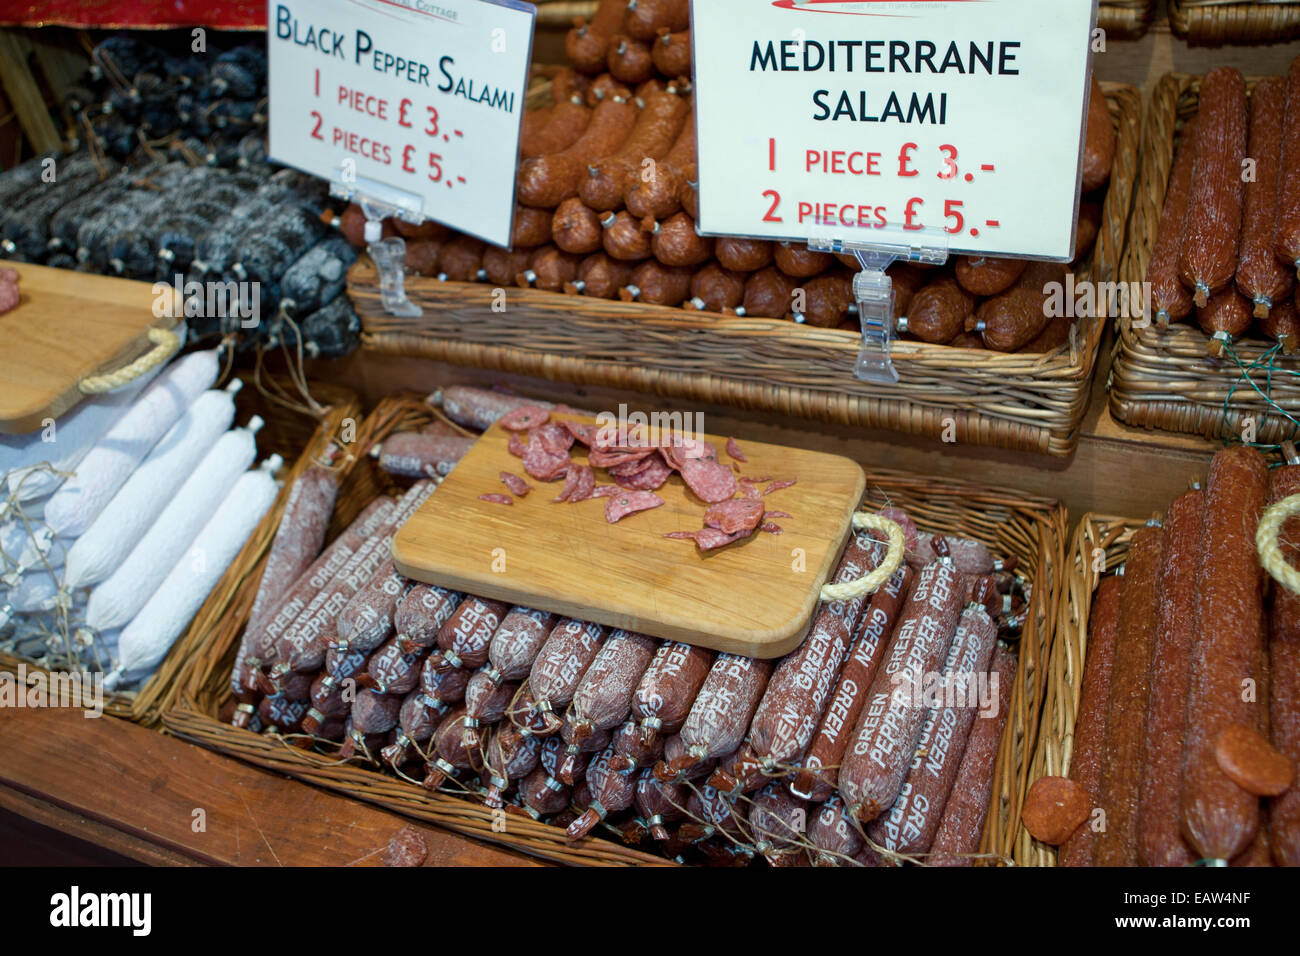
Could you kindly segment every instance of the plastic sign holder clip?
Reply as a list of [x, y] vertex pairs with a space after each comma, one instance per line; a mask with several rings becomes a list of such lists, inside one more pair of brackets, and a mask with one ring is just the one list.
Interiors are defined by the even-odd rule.
[[364, 234], [368, 251], [378, 270], [382, 305], [387, 312], [398, 317], [421, 317], [423, 309], [408, 299], [405, 290], [405, 241], [399, 237], [382, 238], [382, 219], [395, 216], [417, 225], [424, 221], [418, 197], [369, 181], [363, 186], [359, 181], [345, 182], [335, 179], [330, 183], [330, 196], [359, 204], [366, 219]]
[[895, 329], [892, 281], [885, 271], [895, 260], [941, 265], [949, 259], [947, 235], [927, 232], [896, 239], [875, 236], [870, 242], [830, 238], [809, 237], [808, 249], [830, 253], [854, 255], [862, 268], [852, 281], [862, 333], [862, 342], [854, 374], [863, 381], [885, 384], [897, 382], [900, 378], [891, 358], [891, 346]]

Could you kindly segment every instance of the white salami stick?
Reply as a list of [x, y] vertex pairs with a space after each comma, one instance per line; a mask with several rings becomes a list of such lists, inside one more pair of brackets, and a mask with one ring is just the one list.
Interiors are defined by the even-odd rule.
[[155, 668], [194, 616], [270, 507], [278, 493], [278, 487], [268, 470], [259, 468], [241, 476], [196, 538], [187, 555], [172, 569], [155, 593], [120, 635], [118, 667], [106, 677], [104, 687], [115, 690], [125, 673], [147, 672]]
[[245, 726], [254, 709], [258, 693], [270, 693], [274, 689], [263, 672], [263, 667], [272, 664], [275, 644], [280, 635], [298, 616], [317, 593], [328, 583], [351, 556], [375, 531], [391, 513], [396, 504], [391, 498], [381, 496], [370, 503], [343, 533], [338, 536], [297, 580], [270, 615], [266, 625], [258, 632], [245, 631], [232, 673], [230, 686], [232, 694], [240, 702], [232, 722], [237, 726]]
[[[824, 602], [818, 609], [808, 636], [800, 646], [780, 661], [769, 681], [749, 729], [750, 744], [761, 765], [768, 770], [791, 763], [801, 757], [811, 741], [848, 653], [851, 638], [870, 596], [863, 595], [846, 601]], [[885, 546], [866, 532], [860, 532], [850, 539], [832, 580], [835, 584], [858, 579], [874, 570], [885, 556]]]
[[234, 417], [234, 395], [242, 384], [236, 380], [224, 390], [210, 390], [199, 396], [182, 417], [164, 436], [68, 553], [65, 583], [68, 588], [89, 586], [106, 579], [123, 561], [156, 519], [173, 495], [190, 476], [211, 447], [230, 426]]
[[131, 383], [119, 392], [87, 399], [61, 420], [26, 437], [26, 441], [13, 444], [7, 479], [10, 494], [19, 502], [42, 497], [53, 492], [65, 479], [44, 469], [41, 463], [47, 463], [56, 471], [72, 471], [94, 445], [124, 414], [143, 386], [145, 381], [141, 379]]
[[929, 710], [914, 757], [899, 796], [891, 808], [867, 826], [867, 835], [877, 844], [891, 851], [909, 854], [927, 854], [935, 837], [980, 704], [978, 680], [986, 674], [996, 644], [997, 626], [980, 603], [970, 603], [962, 613], [935, 695], [941, 704]]
[[337, 574], [311, 601], [295, 622], [288, 627], [276, 642], [277, 662], [271, 676], [272, 682], [290, 671], [316, 671], [323, 665], [334, 635], [338, 616], [350, 600], [376, 573], [391, 553], [392, 538], [409, 517], [419, 508], [436, 487], [433, 482], [425, 481], [416, 484], [400, 499], [393, 511], [376, 532], [350, 557]]
[[147, 387], [77, 465], [77, 473], [52, 495], [46, 507], [45, 521], [56, 534], [71, 537], [83, 534], [144, 458], [201, 394], [215, 383], [219, 371], [218, 350], [192, 353], [173, 362]]
[[279, 600], [320, 553], [338, 493], [338, 475], [329, 466], [337, 449], [333, 445], [326, 453], [326, 462], [313, 464], [302, 473], [291, 488], [279, 526], [271, 544], [257, 594], [249, 617], [248, 631], [255, 633], [266, 624], [267, 617]]
[[[223, 496], [248, 468], [256, 456], [255, 432], [261, 427], [261, 419], [255, 416], [246, 427], [227, 432], [214, 444], [199, 466], [166, 506], [157, 520], [123, 562], [111, 575], [92, 590], [87, 607], [86, 624], [98, 630], [125, 626], [144, 605], [171, 568], [176, 564], [223, 500]], [[283, 462], [273, 455], [271, 471], [277, 470]]]

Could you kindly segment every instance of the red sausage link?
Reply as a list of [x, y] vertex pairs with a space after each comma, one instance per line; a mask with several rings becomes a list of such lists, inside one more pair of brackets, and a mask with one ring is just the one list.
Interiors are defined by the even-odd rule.
[[808, 840], [818, 851], [813, 861], [815, 865], [843, 866], [863, 848], [863, 842], [858, 830], [848, 815], [842, 798], [836, 793], [821, 804], [808, 827]]
[[674, 33], [664, 26], [658, 31], [658, 37], [652, 45], [652, 56], [655, 67], [662, 76], [671, 79], [693, 76], [691, 37], [689, 30]]
[[[809, 745], [829, 699], [830, 693], [847, 655], [850, 641], [868, 598], [864, 596], [848, 600], [823, 603], [817, 610], [807, 638], [797, 649], [784, 657], [775, 668], [749, 728], [749, 739], [755, 755], [765, 769], [774, 770], [798, 760]], [[884, 546], [869, 533], [863, 532], [851, 537], [833, 576], [834, 584], [859, 579], [874, 570], [884, 555]]]
[[1300, 59], [1292, 60], [1287, 79], [1287, 106], [1282, 146], [1280, 176], [1276, 213], [1275, 254], [1280, 261], [1294, 267], [1300, 276]]
[[495, 681], [520, 681], [528, 676], [534, 661], [555, 623], [555, 616], [547, 612], [516, 606], [505, 616], [493, 637], [489, 647], [488, 675]]
[[1193, 293], [1194, 304], [1201, 306], [1232, 282], [1236, 266], [1244, 193], [1241, 171], [1247, 144], [1247, 95], [1244, 79], [1236, 69], [1220, 67], [1210, 71], [1201, 81], [1196, 130], [1196, 153], [1193, 167], [1184, 238], [1178, 264], [1179, 277]]
[[[1111, 678], [1124, 578], [1118, 574], [1102, 579], [1093, 597], [1084, 674], [1075, 726], [1074, 747], [1068, 775], [1087, 792], [1092, 806], [1099, 806], [1101, 798], [1101, 774], [1111, 683]], [[1057, 861], [1059, 866], [1090, 866], [1093, 860], [1097, 834], [1090, 824], [1078, 828], [1059, 849]]]
[[858, 627], [850, 653], [841, 675], [839, 683], [804, 758], [804, 767], [791, 785], [793, 794], [818, 802], [829, 800], [834, 790], [837, 770], [889, 642], [915, 575], [905, 562], [871, 598], [871, 602]]
[[620, 812], [632, 806], [635, 795], [637, 774], [633, 772], [618, 772], [611, 767], [610, 760], [614, 753], [612, 746], [606, 746], [588, 766], [585, 778], [589, 788], [590, 798], [588, 805], [580, 817], [568, 826], [567, 833], [570, 839], [578, 839], [588, 834], [596, 825], [610, 814]]
[[466, 708], [458, 705], [443, 718], [430, 741], [431, 760], [427, 766], [427, 773], [422, 785], [428, 790], [438, 789], [449, 779], [458, 778], [462, 771], [471, 769], [474, 764], [474, 756], [464, 745]]
[[696, 230], [695, 220], [685, 213], [678, 213], [665, 220], [657, 223], [650, 229], [652, 253], [665, 266], [676, 267], [695, 266], [702, 265], [714, 256], [714, 240], [710, 237], [700, 236]]
[[1146, 721], [1149, 702], [1151, 654], [1157, 625], [1161, 561], [1165, 535], [1160, 527], [1144, 527], [1134, 535], [1126, 561], [1119, 623], [1111, 677], [1099, 803], [1106, 815], [1106, 827], [1097, 840], [1095, 859], [1096, 865], [1133, 866], [1137, 863], [1137, 807], [1146, 737]]
[[1163, 556], [1160, 573], [1158, 618], [1151, 658], [1150, 694], [1145, 733], [1147, 743], [1138, 804], [1138, 864], [1145, 866], [1188, 866], [1196, 860], [1180, 834], [1179, 795], [1186, 730], [1186, 704], [1189, 695], [1196, 607], [1196, 576], [1204, 507], [1204, 493], [1198, 489], [1186, 492], [1172, 502], [1166, 515]]
[[619, 291], [630, 282], [633, 267], [632, 263], [617, 260], [602, 252], [598, 252], [585, 258], [579, 266], [577, 278], [574, 282], [565, 285], [564, 291], [568, 294], [582, 294], [592, 297], [610, 299], [618, 298]]
[[486, 249], [483, 258], [483, 267], [487, 281], [497, 287], [502, 287], [514, 284], [515, 276], [528, 268], [534, 252], [533, 248], [518, 248], [512, 251], [493, 246]]
[[473, 282], [479, 280], [483, 256], [487, 246], [482, 240], [467, 236], [458, 236], [448, 242], [441, 248], [438, 260], [439, 272], [437, 277], [442, 281]]
[[839, 789], [851, 812], [865, 823], [890, 807], [898, 796], [926, 716], [926, 709], [913, 705], [906, 694], [896, 693], [901, 686], [918, 687], [928, 674], [936, 673], [948, 653], [961, 611], [964, 589], [961, 575], [945, 560], [924, 567], [904, 608], [889, 654], [874, 680], [854, 735], [853, 746], [846, 752], [838, 777]]
[[603, 249], [613, 258], [621, 261], [634, 262], [650, 258], [653, 253], [650, 234], [626, 211], [621, 211], [616, 214], [610, 214], [601, 220]]
[[1197, 579], [1199, 597], [1191, 695], [1188, 702], [1188, 723], [1180, 804], [1183, 833], [1201, 858], [1230, 860], [1252, 843], [1259, 824], [1259, 800], [1230, 781], [1217, 766], [1214, 755], [1214, 740], [1232, 722], [1256, 727], [1258, 704], [1241, 700], [1243, 681], [1258, 678], [1262, 622], [1262, 576], [1254, 541], [1266, 494], [1267, 468], [1261, 453], [1245, 446], [1219, 451], [1211, 462]]
[[675, 734], [681, 728], [710, 672], [714, 657], [712, 650], [678, 642], [664, 642], [657, 650], [632, 696], [631, 717], [639, 722], [643, 742], [647, 743], [658, 736]]
[[689, 0], [627, 0], [621, 26], [624, 32], [636, 39], [646, 41], [653, 40], [661, 29], [667, 29], [671, 32], [678, 32], [686, 29], [689, 25]]
[[581, 137], [563, 151], [524, 160], [520, 165], [517, 188], [519, 201], [527, 205], [553, 209], [567, 198], [576, 195], [582, 176], [586, 174], [587, 165], [614, 153], [630, 133], [635, 123], [638, 111], [635, 105], [616, 96], [599, 102], [587, 128]]
[[996, 643], [997, 627], [983, 606], [971, 603], [963, 613], [944, 666], [939, 692], [940, 706], [931, 708], [918, 742], [917, 750], [896, 803], [867, 827], [868, 835], [879, 845], [899, 853], [927, 854], [935, 837], [979, 707], [984, 706], [978, 684], [987, 673]]
[[670, 216], [682, 208], [682, 193], [688, 180], [694, 179], [696, 172], [696, 131], [693, 113], [687, 118], [672, 148], [666, 156], [653, 167], [653, 175], [649, 181], [637, 179], [625, 195], [624, 202], [629, 213], [637, 220], [660, 220]]
[[605, 69], [607, 48], [611, 37], [621, 29], [626, 4], [623, 0], [601, 0], [590, 23], [580, 18], [576, 19], [574, 28], [567, 34], [565, 44], [566, 60], [578, 71], [585, 74], [596, 74]]
[[665, 266], [655, 259], [640, 264], [633, 272], [630, 283], [620, 291], [619, 298], [623, 301], [638, 301], [648, 304], [670, 306], [679, 306], [689, 295], [692, 272], [689, 268], [677, 268]]
[[733, 310], [740, 305], [743, 299], [746, 275], [725, 269], [716, 262], [711, 262], [693, 276], [690, 289], [691, 298], [684, 304], [683, 308], [717, 312]]
[[773, 245], [770, 241], [737, 237], [720, 237], [716, 244], [716, 253], [719, 263], [726, 269], [741, 272], [755, 272], [770, 265], [773, 260]]
[[521, 154], [524, 159], [561, 151], [565, 149], [582, 134], [591, 118], [591, 111], [578, 95], [556, 96], [556, 104], [547, 115], [545, 123], [532, 129], [526, 129], [521, 136]]
[[[1275, 584], [1273, 588], [1269, 620], [1269, 652], [1271, 668], [1270, 700], [1271, 738], [1273, 745], [1300, 766], [1300, 597]], [[1300, 787], [1293, 785], [1290, 791], [1269, 803], [1269, 825], [1273, 856], [1279, 866], [1300, 866]], [[1270, 478], [1267, 498], [1271, 504], [1300, 493], [1300, 461], [1275, 469]], [[1281, 539], [1292, 543], [1288, 556], [1292, 566], [1300, 566], [1300, 551], [1294, 545], [1300, 541], [1300, 520], [1290, 519], [1283, 528]]]
[[[602, 249], [603, 233], [600, 225], [601, 217], [578, 197], [572, 197], [563, 201], [555, 211], [550, 237], [561, 250], [574, 254], [589, 254]], [[522, 265], [517, 271], [524, 271]]]
[[420, 680], [421, 664], [428, 652], [426, 648], [418, 648], [412, 651], [404, 651], [399, 640], [394, 639], [387, 642], [374, 653], [369, 660], [365, 674], [357, 682], [384, 695], [403, 696], [416, 688]]
[[998, 688], [998, 711], [994, 717], [981, 716], [971, 733], [936, 835], [932, 843], [928, 861], [931, 865], [954, 866], [971, 866], [974, 862], [970, 855], [977, 853], [992, 800], [992, 788], [1003, 731], [1008, 719], [1017, 663], [1016, 657], [1000, 643], [995, 650], [991, 666], [990, 682], [996, 679]]
[[[623, 207], [625, 194], [639, 177], [647, 173], [647, 160], [652, 164], [665, 156], [670, 151], [688, 116], [690, 108], [687, 99], [677, 94], [675, 88], [669, 90], [660, 86], [648, 92], [642, 109], [632, 133], [616, 153], [591, 165], [579, 188], [579, 197], [585, 205], [598, 212], [614, 211]], [[573, 250], [589, 252], [595, 249]]]
[[332, 647], [342, 651], [352, 649], [368, 654], [385, 641], [394, 631], [394, 615], [398, 605], [411, 583], [396, 571], [389, 557], [372, 578], [348, 603], [339, 615], [336, 628], [336, 640]]

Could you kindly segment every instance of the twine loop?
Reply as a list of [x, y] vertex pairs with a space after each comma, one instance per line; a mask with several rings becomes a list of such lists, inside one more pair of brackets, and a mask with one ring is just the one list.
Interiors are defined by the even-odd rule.
[[857, 512], [851, 517], [854, 531], [872, 530], [886, 534], [888, 550], [884, 558], [876, 568], [864, 577], [844, 582], [826, 584], [821, 588], [820, 599], [825, 602], [836, 602], [860, 598], [875, 592], [891, 578], [904, 559], [905, 543], [904, 533], [896, 522], [877, 514], [866, 512]]
[[1283, 587], [1294, 594], [1300, 595], [1300, 571], [1291, 565], [1283, 551], [1280, 537], [1284, 525], [1289, 518], [1300, 517], [1300, 494], [1296, 494], [1267, 507], [1259, 523], [1256, 536], [1256, 544], [1262, 565], [1269, 575]]
[[145, 374], [167, 361], [180, 347], [179, 335], [169, 329], [150, 328], [147, 335], [154, 348], [133, 362], [116, 371], [83, 378], [79, 383], [79, 389], [83, 394], [94, 395], [115, 391]]

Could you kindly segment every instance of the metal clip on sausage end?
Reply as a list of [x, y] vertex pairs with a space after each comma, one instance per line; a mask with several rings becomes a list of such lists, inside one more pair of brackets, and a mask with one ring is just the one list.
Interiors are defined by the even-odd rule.
[[1219, 331], [1210, 339], [1207, 345], [1207, 353], [1213, 357], [1223, 357], [1231, 347], [1232, 339], [1230, 335], [1225, 331]]

